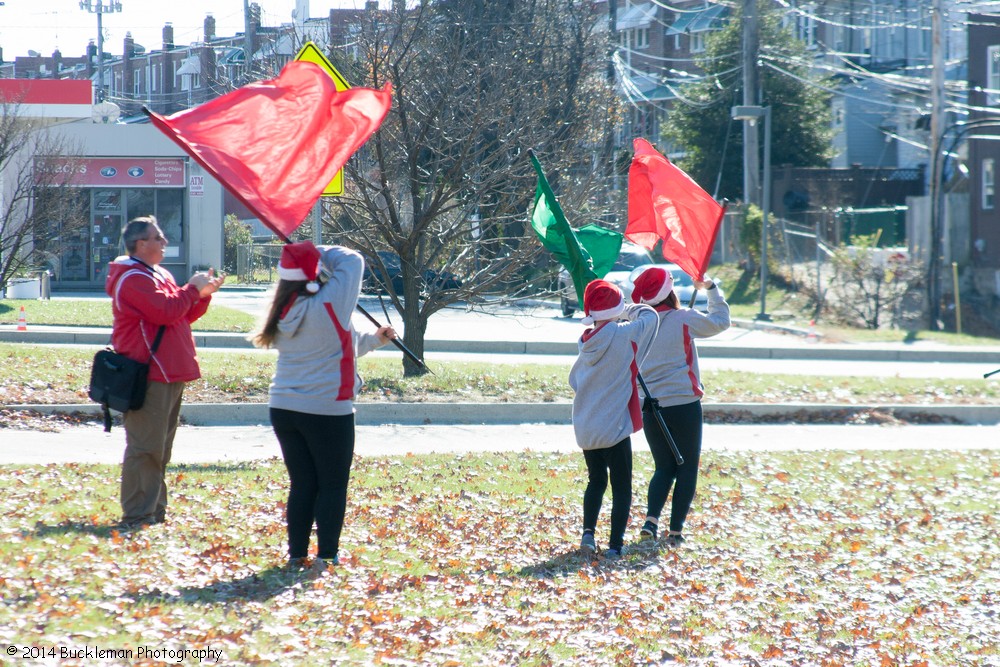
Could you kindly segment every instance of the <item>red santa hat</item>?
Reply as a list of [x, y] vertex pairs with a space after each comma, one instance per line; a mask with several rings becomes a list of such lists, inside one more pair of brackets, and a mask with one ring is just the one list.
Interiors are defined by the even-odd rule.
[[296, 281], [309, 281], [306, 288], [309, 292], [316, 293], [319, 289], [318, 278], [320, 270], [320, 252], [310, 240], [297, 243], [287, 244], [283, 246], [278, 268], [278, 275], [280, 279]]
[[667, 298], [673, 289], [673, 279], [671, 273], [660, 267], [650, 267], [641, 273], [635, 281], [631, 296], [634, 303], [649, 304], [654, 305], [658, 304]]
[[587, 285], [584, 295], [584, 306], [585, 316], [581, 321], [586, 325], [592, 324], [596, 321], [617, 319], [623, 313], [625, 305], [622, 291], [615, 285], [603, 280], [594, 280]]

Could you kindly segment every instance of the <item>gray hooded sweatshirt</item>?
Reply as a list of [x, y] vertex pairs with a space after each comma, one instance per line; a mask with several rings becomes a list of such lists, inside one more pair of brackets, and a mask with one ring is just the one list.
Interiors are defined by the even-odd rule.
[[341, 246], [320, 246], [322, 270], [329, 278], [315, 295], [298, 297], [280, 320], [274, 346], [278, 351], [278, 359], [270, 390], [270, 407], [318, 415], [345, 415], [354, 413], [353, 398], [363, 383], [356, 371], [356, 358], [382, 345], [377, 334], [358, 334], [352, 325], [351, 318], [359, 297], [364, 265], [362, 255]]
[[694, 339], [711, 337], [731, 327], [730, 310], [721, 290], [717, 286], [706, 291], [708, 299], [708, 315], [689, 308], [658, 310], [659, 326], [652, 352], [640, 363], [641, 373], [653, 398], [657, 399], [661, 407], [681, 405], [700, 400], [704, 393], [700, 377], [699, 359]]
[[656, 312], [647, 305], [628, 304], [623, 315], [629, 322], [609, 322], [595, 329], [588, 329], [579, 340], [579, 355], [570, 372], [570, 385], [575, 391], [572, 418], [577, 444], [584, 450], [609, 448], [642, 428], [641, 405], [636, 384], [636, 375], [639, 365], [646, 356], [656, 335], [659, 321]]

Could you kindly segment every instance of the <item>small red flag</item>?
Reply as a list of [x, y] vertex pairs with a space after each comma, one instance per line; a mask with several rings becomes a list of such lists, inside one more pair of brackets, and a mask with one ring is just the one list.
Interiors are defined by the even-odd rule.
[[353, 88], [338, 93], [331, 77], [315, 63], [294, 60], [284, 67], [278, 78], [250, 84], [194, 108], [165, 117], [150, 112], [151, 121], [207, 170], [249, 208], [263, 223], [286, 239], [301, 224], [336, 173], [380, 125], [391, 105], [391, 88], [388, 83], [381, 91], [368, 88]]
[[662, 239], [663, 258], [676, 264], [695, 280], [703, 280], [713, 249], [716, 237], [725, 209], [683, 171], [658, 152], [644, 139], [637, 137], [634, 141], [634, 154], [629, 173], [628, 208], [628, 223], [624, 234], [627, 239], [650, 250]]

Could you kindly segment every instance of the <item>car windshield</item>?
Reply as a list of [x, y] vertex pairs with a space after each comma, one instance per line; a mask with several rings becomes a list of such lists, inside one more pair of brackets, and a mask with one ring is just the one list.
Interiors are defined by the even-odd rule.
[[693, 280], [679, 268], [671, 271], [671, 274], [673, 279], [674, 285], [680, 287], [686, 287], [693, 286]]
[[651, 263], [650, 256], [646, 253], [641, 251], [635, 252], [629, 252], [625, 251], [620, 254], [612, 270], [615, 271], [630, 271], [642, 265]]

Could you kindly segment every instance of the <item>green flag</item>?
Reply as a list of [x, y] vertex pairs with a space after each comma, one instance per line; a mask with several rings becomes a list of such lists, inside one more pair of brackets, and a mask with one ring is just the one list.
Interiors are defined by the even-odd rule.
[[529, 151], [529, 156], [538, 176], [535, 199], [531, 223], [543, 246], [553, 254], [569, 273], [575, 286], [579, 302], [582, 307], [585, 287], [589, 282], [606, 274], [612, 267], [618, 255], [622, 241], [622, 234], [591, 225], [586, 226], [579, 231], [584, 243], [569, 225], [536, 157]]
[[594, 272], [598, 278], [602, 278], [613, 269], [620, 253], [624, 238], [622, 233], [616, 232], [599, 226], [595, 224], [587, 224], [574, 231], [580, 243], [591, 258]]

